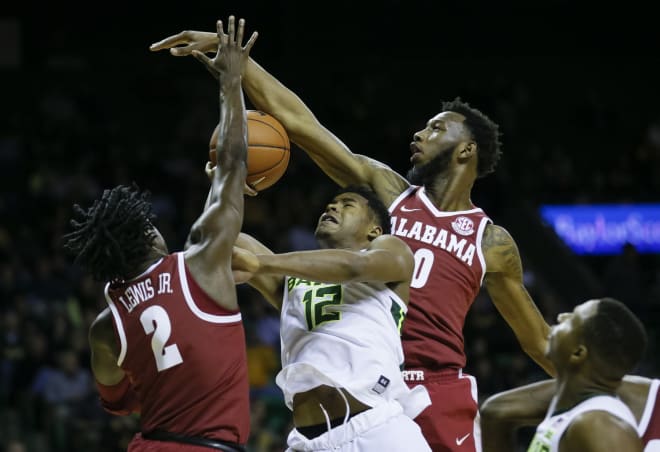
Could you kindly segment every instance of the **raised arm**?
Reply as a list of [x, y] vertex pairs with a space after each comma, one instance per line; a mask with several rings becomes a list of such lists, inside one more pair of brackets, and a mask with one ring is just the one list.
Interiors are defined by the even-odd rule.
[[246, 94], [255, 107], [274, 116], [283, 124], [293, 142], [303, 149], [320, 168], [325, 173], [339, 185], [343, 187], [349, 185], [366, 185], [376, 192], [387, 206], [403, 191], [409, 186], [408, 182], [385, 164], [363, 155], [353, 153], [347, 145], [321, 124], [313, 113], [299, 97], [252, 59], [247, 67], [243, 83]]
[[[386, 165], [368, 157], [354, 153], [338, 138], [321, 124], [300, 98], [250, 58], [244, 74], [243, 86], [247, 95], [256, 108], [272, 115], [280, 121], [287, 131], [291, 140], [305, 151], [325, 173], [341, 186], [356, 185], [366, 185], [376, 192], [385, 204], [389, 205], [409, 184], [405, 179]], [[169, 49], [172, 55], [179, 56], [190, 55], [193, 50], [209, 52], [216, 50], [218, 41], [214, 34], [194, 31], [184, 31], [154, 44], [149, 48], [153, 51]]]
[[236, 291], [226, 289], [234, 286], [231, 270], [231, 259], [233, 246], [242, 225], [244, 204], [243, 189], [246, 176], [247, 144], [247, 123], [245, 105], [241, 85], [241, 74], [246, 64], [249, 52], [258, 34], [254, 33], [243, 48], [244, 22], [241, 18], [235, 31], [234, 16], [230, 16], [228, 26], [228, 33], [224, 34], [222, 22], [218, 21], [218, 36], [222, 43], [214, 59], [210, 59], [200, 52], [193, 53], [219, 81], [220, 120], [217, 147], [217, 157], [216, 168], [206, 209], [192, 227], [189, 237], [186, 252], [186, 262], [197, 283], [214, 299], [224, 307], [231, 309], [237, 308]]
[[555, 389], [555, 380], [545, 380], [544, 381], [531, 384], [496, 394], [488, 398], [479, 409], [480, 415], [482, 446], [483, 452], [509, 452], [515, 449], [515, 434], [518, 428], [525, 426], [536, 426], [542, 421], [546, 414]]
[[513, 239], [505, 229], [496, 225], [488, 225], [483, 238], [482, 245], [486, 262], [486, 275], [484, 280], [486, 288], [494, 304], [505, 320], [512, 329], [524, 351], [551, 376], [555, 376], [554, 367], [545, 355], [548, 334], [550, 329], [524, 286], [522, 265], [518, 249]]

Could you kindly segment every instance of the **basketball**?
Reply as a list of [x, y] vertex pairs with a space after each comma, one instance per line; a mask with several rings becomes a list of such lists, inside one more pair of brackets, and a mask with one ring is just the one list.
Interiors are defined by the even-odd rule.
[[[290, 155], [290, 143], [288, 135], [280, 122], [272, 116], [263, 112], [248, 109], [247, 116], [248, 142], [247, 173], [246, 182], [256, 190], [261, 191], [275, 184], [284, 174], [288, 166]], [[217, 126], [212, 135], [210, 142], [209, 161], [216, 163], [216, 148], [218, 127]]]

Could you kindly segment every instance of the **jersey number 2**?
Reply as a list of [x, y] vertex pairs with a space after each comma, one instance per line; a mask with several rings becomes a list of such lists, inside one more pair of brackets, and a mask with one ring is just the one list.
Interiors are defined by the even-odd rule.
[[171, 334], [171, 323], [168, 315], [164, 308], [154, 305], [144, 310], [140, 316], [140, 320], [146, 334], [153, 334], [151, 345], [158, 371], [162, 371], [182, 363], [183, 360], [176, 344], [165, 346]]

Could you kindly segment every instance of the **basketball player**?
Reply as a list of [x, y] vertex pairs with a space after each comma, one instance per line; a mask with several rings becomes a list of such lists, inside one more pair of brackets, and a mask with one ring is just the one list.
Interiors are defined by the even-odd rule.
[[230, 15], [227, 35], [223, 31], [222, 22], [218, 22], [217, 35], [222, 44], [212, 61], [202, 54], [195, 55], [220, 82], [220, 124], [217, 147], [217, 167], [206, 209], [191, 228], [185, 251], [170, 254], [160, 233], [153, 223], [152, 207], [146, 195], [133, 186], [119, 186], [107, 191], [86, 210], [74, 206], [78, 218], [71, 222], [73, 231], [67, 235], [65, 248], [75, 256], [78, 263], [99, 280], [106, 281], [105, 296], [108, 306], [95, 320], [89, 334], [92, 356], [92, 367], [104, 408], [115, 414], [140, 413], [141, 430], [130, 443], [128, 451], [198, 451], [206, 448], [227, 451], [242, 451], [249, 435], [249, 393], [244, 332], [231, 271], [232, 248], [241, 228], [244, 208], [243, 189], [246, 173], [247, 143], [247, 119], [241, 84], [241, 74], [257, 35], [253, 34], [243, 48], [244, 20], [240, 20], [236, 31], [234, 17]]
[[404, 359], [399, 331], [406, 315], [410, 281], [414, 264], [411, 250], [402, 240], [390, 234], [390, 221], [387, 209], [372, 192], [363, 188], [348, 187], [333, 198], [319, 219], [315, 234], [322, 249], [280, 254], [274, 254], [254, 238], [241, 233], [234, 259], [234, 269], [253, 276], [249, 281], [281, 314], [282, 368], [276, 379], [293, 414], [294, 428], [286, 440], [291, 451], [431, 451], [419, 427], [412, 419], [431, 402], [423, 385], [410, 390], [399, 371]]
[[[484, 402], [480, 409], [481, 416], [482, 436], [485, 451], [501, 452], [514, 450], [516, 429], [525, 426], [535, 426], [542, 422], [554, 394], [556, 384], [555, 380], [545, 380], [493, 395]], [[625, 376], [622, 383], [616, 391], [617, 396], [630, 408], [636, 419], [638, 435], [642, 438], [645, 452], [660, 452], [660, 399], [658, 395], [660, 380], [636, 376]]]
[[[404, 374], [410, 384], [425, 384], [434, 403], [416, 418], [434, 451], [475, 451], [479, 446], [478, 406], [476, 380], [462, 371], [466, 363], [462, 330], [467, 313], [483, 283], [496, 307], [512, 329], [525, 352], [550, 374], [554, 375], [552, 365], [544, 355], [549, 328], [524, 286], [521, 260], [515, 241], [503, 227], [493, 224], [485, 212], [471, 202], [471, 189], [476, 180], [494, 171], [501, 154], [498, 126], [481, 112], [458, 99], [444, 104], [441, 112], [429, 119], [423, 129], [416, 133], [410, 146], [412, 169], [408, 175], [410, 182], [383, 163], [355, 153], [321, 124], [302, 100], [251, 59], [243, 79], [244, 90], [256, 108], [272, 115], [283, 124], [291, 140], [304, 150], [339, 186], [364, 185], [374, 190], [392, 213], [392, 233], [405, 241], [413, 251], [415, 262], [414, 278], [411, 282], [410, 308], [402, 335], [406, 370]], [[152, 45], [151, 50], [169, 49], [174, 56], [189, 55], [192, 50], [215, 51], [218, 39], [211, 33], [184, 31]]]
[[[538, 426], [528, 452], [602, 451], [642, 451], [642, 442], [637, 433], [637, 421], [628, 407], [616, 396], [625, 374], [633, 370], [643, 356], [647, 341], [646, 333], [641, 322], [624, 304], [611, 298], [603, 298], [588, 301], [577, 306], [572, 312], [558, 315], [558, 324], [551, 329], [547, 354], [557, 370], [557, 378], [553, 386], [553, 395], [544, 420]], [[511, 444], [501, 444], [500, 440], [507, 441], [506, 435], [494, 432], [489, 418], [494, 409], [486, 407], [484, 411], [486, 417], [483, 441], [484, 450], [511, 450]]]

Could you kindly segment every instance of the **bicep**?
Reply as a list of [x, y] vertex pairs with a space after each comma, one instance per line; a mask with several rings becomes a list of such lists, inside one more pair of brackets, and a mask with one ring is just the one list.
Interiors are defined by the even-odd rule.
[[102, 384], [110, 386], [114, 385], [121, 381], [124, 377], [125, 373], [117, 364], [119, 353], [112, 324], [112, 317], [108, 308], [99, 315], [90, 328], [89, 335], [89, 341], [91, 356], [91, 367], [95, 378]]
[[213, 181], [213, 194], [208, 207], [200, 216], [191, 229], [190, 241], [198, 247], [197, 253], [199, 257], [205, 260], [208, 265], [215, 265], [229, 259], [234, 244], [242, 226], [244, 206], [244, 196], [243, 191], [246, 173], [244, 167], [242, 169], [225, 173]]

